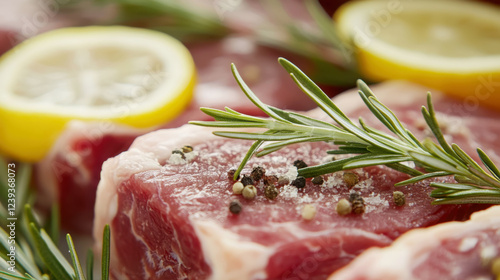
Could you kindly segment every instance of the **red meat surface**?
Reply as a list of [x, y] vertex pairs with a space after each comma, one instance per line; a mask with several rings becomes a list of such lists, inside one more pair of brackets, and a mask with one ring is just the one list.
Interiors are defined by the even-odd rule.
[[495, 206], [483, 211], [474, 213], [470, 221], [462, 222], [455, 222], [442, 224], [424, 229], [413, 230], [403, 235], [390, 246], [385, 248], [373, 248], [366, 251], [353, 262], [327, 279], [334, 280], [374, 280], [413, 279], [417, 280], [432, 279], [468, 280], [477, 279], [497, 279], [491, 270], [494, 259], [500, 257], [500, 206]]
[[[111, 274], [116, 279], [326, 279], [329, 274], [345, 265], [368, 248], [388, 246], [396, 238], [410, 229], [430, 226], [445, 221], [466, 219], [477, 208], [469, 205], [453, 206], [431, 206], [428, 182], [395, 188], [393, 184], [408, 177], [385, 167], [373, 167], [353, 170], [359, 177], [359, 182], [350, 189], [342, 179], [343, 172], [327, 175], [322, 186], [313, 185], [309, 180], [304, 190], [288, 185], [281, 187], [277, 199], [271, 200], [264, 197], [262, 183], [257, 184], [258, 197], [251, 201], [232, 193], [232, 181], [227, 178], [228, 170], [237, 166], [251, 144], [245, 141], [223, 139], [213, 136], [210, 129], [187, 125], [180, 128], [156, 131], [139, 137], [127, 151], [104, 163], [96, 201], [94, 232], [98, 241], [104, 224], [110, 224], [113, 236]], [[325, 143], [310, 143], [288, 147], [266, 157], [251, 159], [243, 174], [248, 174], [253, 166], [260, 166], [266, 169], [266, 175], [279, 175], [294, 173], [293, 162], [299, 158], [312, 165], [326, 161], [325, 151], [333, 147]], [[374, 92], [396, 112], [411, 130], [419, 131], [421, 119], [415, 114], [425, 99], [425, 89], [411, 84], [394, 82], [381, 85]], [[477, 129], [478, 121], [487, 126], [489, 118], [485, 112], [478, 112], [474, 122], [464, 121], [451, 113], [439, 115], [448, 138], [470, 152], [482, 133], [472, 134], [470, 130]], [[340, 216], [335, 211], [335, 205], [342, 198], [347, 198], [352, 191], [358, 192], [365, 198], [365, 214]], [[351, 116], [369, 115], [356, 94], [351, 91], [333, 100]], [[198, 155], [188, 162], [173, 160], [172, 151], [191, 144]], [[405, 193], [407, 202], [404, 207], [396, 207], [392, 201], [392, 194], [396, 189]], [[313, 204], [318, 213], [310, 222], [302, 218], [302, 210], [306, 204]], [[460, 105], [435, 93], [436, 106], [447, 110], [447, 104], [455, 106]], [[243, 206], [242, 212], [236, 216], [227, 209], [231, 200], [238, 200]], [[482, 147], [488, 151], [495, 151], [488, 141]], [[319, 117], [321, 112], [314, 110], [309, 115]], [[426, 131], [422, 130], [418, 137], [425, 136]]]

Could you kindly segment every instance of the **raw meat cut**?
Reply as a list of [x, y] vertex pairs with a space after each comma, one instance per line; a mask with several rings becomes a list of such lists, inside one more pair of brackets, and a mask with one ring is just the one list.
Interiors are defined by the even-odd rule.
[[327, 279], [334, 280], [410, 280], [444, 279], [456, 280], [489, 279], [498, 279], [493, 274], [491, 268], [493, 260], [500, 257], [500, 206], [493, 206], [486, 210], [474, 213], [469, 221], [463, 222], [450, 222], [423, 229], [412, 230], [398, 238], [391, 246], [384, 248], [373, 248], [369, 249], [343, 269], [332, 275]]
[[[245, 38], [232, 37], [216, 42], [199, 43], [190, 47], [198, 72], [198, 82], [195, 88], [194, 100], [182, 114], [162, 127], [177, 127], [195, 119], [199, 120], [208, 118], [198, 109], [202, 106], [220, 108], [227, 106], [242, 112], [255, 115], [263, 114], [251, 102], [242, 96], [241, 91], [230, 71], [230, 62], [236, 62], [243, 75], [263, 96], [263, 100], [269, 104], [296, 110], [313, 109], [313, 104], [295, 85], [277, 62], [278, 53], [259, 46]], [[69, 126], [47, 156], [37, 164], [35, 170], [38, 186], [42, 193], [52, 194], [40, 201], [50, 206], [56, 198], [61, 208], [62, 225], [71, 232], [79, 232], [90, 233], [92, 221], [96, 190], [102, 164], [107, 158], [112, 157], [127, 149], [135, 137], [143, 134], [148, 131], [130, 128], [116, 127], [108, 122], [88, 123], [78, 122], [80, 124]]]
[[[187, 125], [179, 128], [156, 131], [137, 138], [129, 150], [104, 162], [98, 189], [95, 212], [94, 237], [99, 240], [104, 224], [110, 224], [112, 233], [111, 273], [115, 279], [326, 279], [330, 273], [347, 264], [367, 248], [388, 246], [397, 237], [410, 229], [429, 226], [445, 221], [466, 219], [477, 207], [469, 205], [432, 206], [428, 195], [430, 188], [427, 182], [395, 188], [393, 184], [408, 177], [384, 167], [373, 167], [354, 170], [360, 180], [351, 189], [343, 179], [343, 172], [324, 176], [324, 184], [315, 187], [309, 179], [303, 189], [288, 185], [279, 188], [279, 194], [275, 200], [264, 198], [262, 182], [257, 185], [258, 196], [252, 201], [232, 193], [232, 182], [227, 175], [228, 170], [237, 166], [250, 145], [247, 141], [223, 139], [213, 136], [210, 129]], [[299, 158], [312, 165], [328, 160], [324, 151], [333, 147], [325, 143], [309, 143], [289, 147], [267, 156], [251, 159], [243, 174], [249, 174], [253, 166], [260, 166], [266, 169], [266, 174], [292, 177], [297, 174], [293, 162]], [[391, 82], [374, 87], [375, 93], [404, 120], [412, 131], [421, 124], [415, 113], [425, 101], [425, 88], [404, 82]], [[448, 121], [445, 131], [451, 139], [470, 151], [477, 138], [469, 132], [475, 123], [462, 122], [460, 118], [442, 114], [439, 119]], [[352, 191], [359, 192], [365, 201], [365, 214], [341, 216], [335, 213], [335, 205], [342, 198], [347, 198]], [[351, 91], [333, 99], [347, 114], [368, 116], [358, 95]], [[196, 153], [193, 159], [183, 160], [171, 151], [190, 144]], [[406, 196], [406, 205], [398, 208], [392, 201], [392, 192], [400, 189]], [[306, 205], [313, 205], [317, 212], [313, 220], [304, 220], [301, 213]], [[446, 104], [458, 104], [435, 93], [436, 107], [446, 109]], [[237, 215], [230, 212], [227, 205], [236, 199], [242, 204], [242, 212]], [[489, 116], [473, 117], [482, 124], [488, 125]], [[318, 117], [322, 114], [316, 109], [307, 114]], [[490, 152], [494, 147], [487, 143], [481, 147]], [[427, 131], [423, 130], [417, 136], [424, 136]], [[498, 127], [492, 133], [498, 135]], [[364, 117], [371, 123], [372, 118]], [[97, 249], [102, 245], [98, 240]]]

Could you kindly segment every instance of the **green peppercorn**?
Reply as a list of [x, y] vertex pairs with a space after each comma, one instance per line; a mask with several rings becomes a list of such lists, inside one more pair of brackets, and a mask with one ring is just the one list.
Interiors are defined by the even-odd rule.
[[393, 200], [396, 206], [401, 206], [405, 205], [406, 201], [404, 193], [400, 191], [394, 191], [393, 194]]
[[278, 191], [274, 185], [267, 185], [264, 192], [266, 198], [271, 199], [269, 200], [274, 200], [278, 195], [279, 194]]
[[193, 151], [193, 147], [188, 145], [186, 145], [182, 147], [182, 152], [187, 153], [191, 152]]
[[351, 188], [356, 185], [359, 181], [359, 176], [355, 173], [351, 172], [347, 172], [343, 174], [343, 179], [345, 183], [346, 183], [349, 188]]
[[312, 183], [316, 185], [320, 185], [323, 184], [324, 180], [322, 176], [317, 176], [312, 179]]

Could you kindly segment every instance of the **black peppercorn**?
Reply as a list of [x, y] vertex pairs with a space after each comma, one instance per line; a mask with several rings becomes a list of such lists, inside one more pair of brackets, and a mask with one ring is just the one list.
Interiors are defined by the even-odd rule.
[[238, 214], [242, 211], [242, 207], [241, 203], [237, 200], [234, 200], [230, 202], [229, 207], [229, 211], [234, 214]]
[[250, 185], [254, 185], [254, 181], [253, 180], [250, 176], [246, 175], [243, 175], [243, 176], [240, 181], [241, 181], [241, 183], [245, 186]]
[[292, 181], [291, 185], [292, 185], [298, 188], [304, 188], [306, 184], [306, 180], [305, 177], [301, 176], [299, 176], [294, 180]]
[[365, 207], [364, 200], [359, 193], [351, 193], [349, 198], [349, 202], [351, 202], [352, 206], [352, 212], [355, 214], [360, 214], [364, 213], [365, 209]]
[[256, 166], [251, 172], [250, 177], [256, 182], [260, 181], [264, 176], [266, 171], [265, 170], [265, 169], [259, 166]]
[[293, 165], [298, 169], [304, 168], [308, 166], [303, 160], [297, 160], [295, 161], [294, 161]]

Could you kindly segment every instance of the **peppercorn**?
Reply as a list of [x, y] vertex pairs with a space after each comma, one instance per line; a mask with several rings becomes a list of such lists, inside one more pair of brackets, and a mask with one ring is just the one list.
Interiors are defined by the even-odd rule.
[[306, 184], [306, 180], [303, 176], [299, 176], [294, 180], [292, 181], [291, 185], [292, 185], [300, 189], [300, 188], [304, 188]]
[[297, 169], [299, 169], [304, 168], [308, 166], [303, 160], [295, 160], [293, 164]]
[[267, 185], [264, 192], [266, 198], [271, 199], [269, 200], [274, 200], [278, 195], [279, 194], [278, 191], [274, 185]]
[[[230, 169], [227, 174], [229, 180], [234, 181], [235, 181], [234, 176], [236, 172], [236, 169]], [[238, 175], [239, 176], [235, 179], [237, 180], [241, 177]]]
[[401, 206], [405, 205], [405, 201], [406, 202], [404, 193], [400, 191], [397, 191], [393, 192], [393, 200], [396, 206]]
[[182, 147], [182, 152], [187, 153], [191, 152], [193, 151], [193, 147], [188, 145], [186, 145]]
[[238, 200], [234, 200], [230, 202], [229, 207], [229, 211], [234, 214], [239, 214], [242, 210], [242, 205]]
[[265, 170], [265, 169], [259, 166], [256, 166], [251, 172], [250, 177], [256, 182], [260, 181], [264, 176], [266, 171]]
[[177, 154], [181, 155], [182, 159], [186, 159], [185, 155], [184, 154], [181, 150], [174, 150], [173, 149], [172, 154]]
[[241, 183], [245, 186], [249, 185], [253, 185], [254, 183], [253, 179], [249, 176], [247, 175], [243, 175], [243, 176], [240, 181], [241, 181]]
[[351, 188], [356, 185], [359, 181], [359, 176], [355, 173], [351, 172], [347, 172], [343, 174], [343, 179], [345, 183], [346, 183], [349, 188]]
[[279, 178], [275, 175], [271, 175], [267, 176], [264, 176], [263, 180], [265, 185], [274, 185], [278, 184]]
[[302, 210], [302, 218], [305, 220], [312, 220], [315, 216], [317, 212], [317, 210], [315, 206], [311, 204], [308, 204], [304, 206]]
[[278, 183], [277, 184], [281, 186], [289, 184], [290, 182], [288, 178], [284, 176], [280, 176], [278, 180]]
[[349, 202], [351, 202], [352, 210], [352, 212], [356, 214], [360, 214], [364, 213], [365, 209], [364, 200], [359, 193], [351, 193], [349, 198]]
[[312, 183], [316, 185], [320, 185], [323, 184], [324, 180], [322, 176], [317, 176], [312, 179]]
[[336, 212], [340, 215], [346, 215], [351, 213], [352, 211], [352, 206], [350, 202], [347, 199], [343, 198], [344, 199], [340, 199], [336, 207]]
[[235, 182], [233, 185], [233, 193], [236, 194], [242, 194], [243, 188], [244, 190], [244, 185], [240, 182]]
[[248, 185], [246, 186], [245, 186], [242, 192], [243, 197], [250, 200], [254, 199], [257, 194], [257, 189], [252, 185]]

